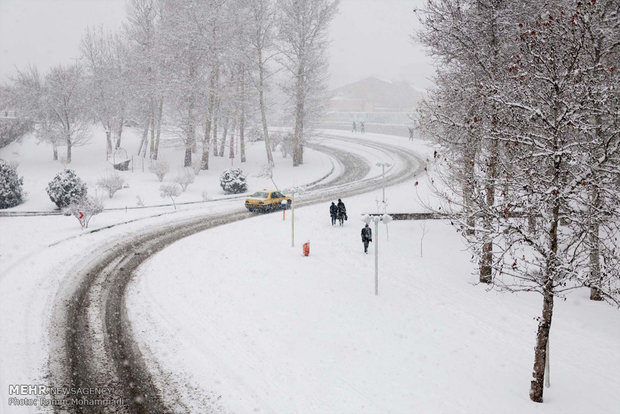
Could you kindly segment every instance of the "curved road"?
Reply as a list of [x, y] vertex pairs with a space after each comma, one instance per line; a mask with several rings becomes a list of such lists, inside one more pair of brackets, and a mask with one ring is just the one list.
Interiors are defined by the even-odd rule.
[[[84, 395], [84, 404], [67, 403], [55, 407], [56, 412], [79, 412], [160, 413], [170, 412], [157, 393], [139, 350], [135, 344], [125, 308], [125, 290], [135, 270], [151, 256], [177, 240], [213, 227], [255, 216], [244, 209], [223, 214], [180, 220], [162, 228], [145, 230], [129, 240], [120, 241], [93, 260], [88, 267], [78, 270], [79, 285], [56, 303], [53, 317], [55, 326], [65, 327], [53, 345], [49, 363], [52, 387], [63, 385], [76, 388], [107, 387], [102, 395]], [[306, 193], [297, 200], [296, 205], [300, 206], [322, 202], [335, 196], [348, 197], [378, 188], [384, 184], [380, 177], [365, 178], [371, 169], [360, 156], [323, 145], [310, 143], [309, 147], [331, 154], [344, 168], [344, 173], [334, 180], [309, 187]], [[385, 177], [385, 185], [393, 185], [414, 177], [423, 169], [423, 161], [414, 153], [402, 147], [328, 135], [321, 135], [325, 138], [342, 140], [353, 145], [361, 145], [400, 160], [397, 164], [403, 167]], [[124, 404], [99, 406], [101, 399], [122, 400]]]

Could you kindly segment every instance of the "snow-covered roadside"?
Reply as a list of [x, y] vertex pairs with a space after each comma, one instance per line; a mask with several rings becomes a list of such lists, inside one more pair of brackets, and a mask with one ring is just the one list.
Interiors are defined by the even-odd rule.
[[[545, 391], [545, 404], [530, 403], [528, 393], [537, 321], [542, 299], [535, 294], [504, 294], [476, 285], [468, 254], [454, 231], [446, 222], [393, 222], [389, 228], [389, 241], [384, 227], [380, 227], [380, 297], [373, 296], [374, 244], [369, 255], [362, 254], [360, 213], [375, 211], [377, 192], [346, 200], [350, 219], [343, 228], [331, 228], [327, 204], [300, 208], [295, 213], [296, 248], [290, 248], [290, 216], [284, 223], [280, 214], [263, 216], [203, 232], [179, 241], [149, 260], [131, 285], [127, 300], [130, 318], [142, 348], [151, 359], [152, 368], [174, 378], [182, 390], [181, 399], [196, 412], [201, 412], [201, 398], [215, 399], [223, 412], [356, 412], [530, 413], [615, 413], [620, 405], [620, 380], [616, 374], [620, 361], [620, 332], [608, 328], [620, 325], [620, 314], [608, 305], [587, 301], [587, 292], [572, 293], [566, 302], [558, 301], [551, 337], [551, 388]], [[386, 191], [393, 209], [413, 208], [414, 188], [408, 183]], [[301, 256], [301, 242], [311, 240], [311, 257]]]
[[[99, 138], [104, 136], [99, 127], [93, 127], [93, 139], [83, 146], [79, 146], [74, 149], [73, 162], [67, 166], [72, 169], [88, 184], [89, 194], [97, 194], [103, 198], [104, 208], [121, 208], [138, 206], [138, 199], [146, 206], [170, 203], [170, 200], [161, 199], [159, 188], [161, 184], [155, 175], [149, 171], [148, 159], [144, 163], [144, 172], [142, 159], [134, 156], [134, 171], [116, 171], [125, 181], [128, 187], [121, 190], [111, 199], [97, 185], [98, 180], [114, 171], [111, 166], [105, 159], [105, 141]], [[24, 178], [24, 191], [27, 193], [25, 203], [5, 211], [50, 211], [56, 208], [45, 191], [46, 186], [56, 173], [65, 168], [60, 162], [51, 160], [51, 147], [47, 144], [38, 144], [34, 136], [26, 136], [19, 142], [15, 142], [0, 150], [0, 158], [18, 163], [18, 174]], [[232, 166], [242, 169], [247, 175], [249, 191], [274, 187], [271, 179], [263, 174], [266, 162], [264, 152], [264, 142], [248, 142], [246, 146], [247, 162], [241, 164], [238, 158], [232, 160], [227, 157], [210, 157], [210, 170], [200, 172], [196, 177], [194, 182], [176, 201], [180, 203], [202, 201], [204, 192], [211, 199], [217, 199], [225, 196], [220, 186], [219, 176], [223, 170]], [[309, 149], [304, 153], [306, 165], [310, 168], [294, 168], [290, 157], [284, 159], [279, 151], [274, 152], [275, 167], [273, 171], [273, 179], [279, 187], [286, 188], [296, 184], [309, 183], [322, 177], [332, 169], [332, 160], [328, 155]], [[164, 179], [165, 184], [172, 181], [182, 169], [183, 147], [174, 137], [166, 136], [160, 155], [160, 160], [168, 161], [170, 170]], [[124, 144], [128, 149], [129, 154], [136, 153], [140, 140], [139, 131], [131, 128], [125, 132]]]

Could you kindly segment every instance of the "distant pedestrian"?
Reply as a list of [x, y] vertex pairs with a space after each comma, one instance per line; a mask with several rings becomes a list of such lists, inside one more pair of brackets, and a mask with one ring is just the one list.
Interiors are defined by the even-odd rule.
[[363, 135], [365, 132], [365, 123], [363, 122], [362, 121], [360, 127], [360, 131]]
[[357, 132], [357, 126], [355, 121], [353, 121], [352, 126], [352, 132]]
[[364, 253], [368, 254], [367, 253], [369, 243], [372, 242], [372, 231], [368, 224], [367, 223], [363, 229], [362, 227], [361, 234], [362, 241], [364, 248]]
[[334, 202], [332, 202], [330, 207], [330, 211], [331, 223], [333, 227], [336, 223], [336, 220], [338, 212], [338, 208]]
[[412, 127], [408, 127], [409, 135], [409, 140], [412, 141], [413, 139], [414, 129]]

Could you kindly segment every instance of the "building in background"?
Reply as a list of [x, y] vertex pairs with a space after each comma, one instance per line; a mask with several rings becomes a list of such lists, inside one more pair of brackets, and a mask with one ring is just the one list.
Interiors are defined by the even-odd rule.
[[321, 122], [321, 128], [351, 129], [353, 122], [359, 123], [363, 121], [368, 132], [394, 133], [405, 136], [409, 134], [408, 128], [413, 126], [412, 116], [418, 103], [422, 97], [422, 93], [406, 82], [393, 82], [371, 77], [344, 86], [331, 91], [326, 113]]

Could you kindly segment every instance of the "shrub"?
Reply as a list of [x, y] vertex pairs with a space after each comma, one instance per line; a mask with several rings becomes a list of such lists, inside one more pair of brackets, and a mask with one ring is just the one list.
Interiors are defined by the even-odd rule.
[[118, 190], [122, 189], [124, 184], [124, 180], [121, 176], [114, 172], [114, 173], [107, 175], [96, 182], [98, 186], [108, 191], [109, 198], [111, 199]]
[[174, 182], [180, 185], [182, 189], [183, 192], [186, 191], [187, 187], [192, 183], [195, 181], [195, 175], [196, 175], [193, 169], [189, 167], [187, 167], [176, 177], [174, 178]]
[[175, 198], [179, 196], [181, 193], [181, 189], [179, 185], [175, 183], [171, 184], [162, 184], [160, 187], [160, 196], [163, 198], [169, 198], [172, 200], [174, 208], [176, 209], [176, 207]]
[[8, 163], [4, 160], [0, 159], [0, 209], [11, 208], [23, 202], [23, 178], [19, 177], [16, 170], [16, 167]]
[[242, 170], [238, 168], [232, 168], [224, 171], [220, 177], [220, 184], [223, 189], [226, 193], [233, 194], [244, 193], [247, 189], [246, 177]]
[[167, 162], [163, 160], [155, 160], [157, 161], [153, 161], [152, 165], [150, 167], [150, 171], [155, 174], [158, 178], [160, 182], [162, 182], [165, 176], [169, 171], [169, 166]]
[[87, 196], [74, 201], [62, 210], [67, 215], [72, 215], [77, 218], [82, 228], [88, 228], [89, 223], [93, 216], [97, 215], [103, 211], [103, 205], [100, 199]]
[[76, 174], [73, 170], [65, 169], [57, 174], [49, 183], [46, 190], [52, 202], [54, 202], [60, 209], [67, 207], [72, 203], [80, 200], [86, 196], [87, 192], [87, 186]]

